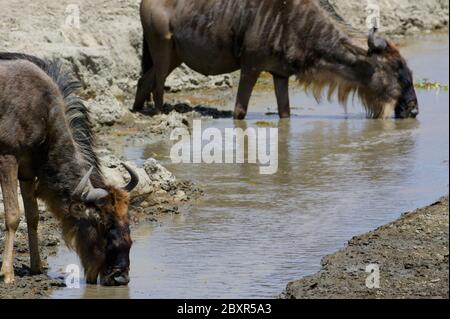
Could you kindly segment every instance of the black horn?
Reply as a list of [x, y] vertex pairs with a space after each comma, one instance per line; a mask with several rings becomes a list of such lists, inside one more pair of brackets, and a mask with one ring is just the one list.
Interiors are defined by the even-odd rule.
[[124, 163], [121, 163], [130, 175], [130, 177], [131, 177], [129, 182], [126, 186], [122, 187], [122, 189], [128, 192], [130, 192], [137, 186], [139, 182], [139, 178], [137, 173], [136, 173], [134, 169], [131, 168], [131, 167]]
[[369, 33], [368, 43], [369, 47], [371, 53], [379, 53], [384, 51], [387, 47], [387, 41], [382, 37], [377, 34], [378, 33], [378, 29], [376, 28], [372, 28]]

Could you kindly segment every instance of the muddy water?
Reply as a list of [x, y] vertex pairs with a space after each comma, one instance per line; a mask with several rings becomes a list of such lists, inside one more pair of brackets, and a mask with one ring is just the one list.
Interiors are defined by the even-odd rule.
[[[142, 225], [133, 234], [135, 242], [132, 251], [131, 284], [125, 288], [82, 287], [78, 289], [65, 289], [54, 293], [54, 298], [155, 298], [272, 297], [281, 292], [289, 281], [318, 271], [321, 257], [343, 247], [348, 239], [398, 218], [400, 213], [430, 203], [449, 191], [449, 97], [447, 92], [419, 91], [421, 114], [419, 120], [391, 121], [366, 120], [359, 106], [348, 107], [347, 112], [335, 104], [325, 103], [317, 106], [314, 100], [293, 88], [292, 97], [295, 116], [289, 121], [281, 121], [264, 113], [276, 111], [273, 93], [255, 92], [248, 121], [238, 123], [228, 120], [203, 121], [203, 126], [223, 129], [231, 127], [256, 127], [259, 120], [269, 121], [279, 128], [279, 169], [277, 174], [269, 176], [260, 175], [258, 165], [173, 165], [168, 158], [171, 144], [123, 145], [123, 153], [131, 160], [139, 162], [150, 156], [155, 156], [180, 178], [193, 180], [206, 190], [206, 196], [186, 208], [182, 214], [163, 218], [158, 224]], [[448, 42], [442, 37], [427, 37], [403, 49], [417, 78], [427, 78], [448, 84]], [[57, 257], [50, 260], [52, 273], [56, 275], [69, 263], [77, 263], [77, 257], [63, 249]], [[230, 99], [226, 107], [233, 105]]]

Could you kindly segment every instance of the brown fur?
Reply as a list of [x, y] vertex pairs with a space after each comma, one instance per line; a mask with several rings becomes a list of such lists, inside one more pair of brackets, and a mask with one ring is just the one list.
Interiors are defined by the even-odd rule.
[[336, 92], [339, 102], [345, 104], [353, 94], [360, 98], [370, 118], [387, 118], [395, 107], [398, 117], [416, 116], [418, 111], [411, 73], [397, 49], [390, 43], [385, 50], [371, 51], [367, 35], [362, 35], [336, 18], [335, 12], [325, 11], [317, 0], [183, 0], [173, 1], [143, 0], [141, 4], [141, 18], [144, 32], [143, 73], [139, 83], [133, 110], [140, 111], [151, 92], [157, 111], [163, 107], [164, 81], [174, 68], [183, 62], [196, 71], [206, 75], [221, 74], [241, 70], [241, 76], [235, 110], [235, 119], [245, 118], [251, 93], [261, 71], [267, 71], [273, 75], [280, 117], [290, 117], [288, 89], [288, 78], [293, 75], [297, 76], [302, 86], [313, 93], [317, 99], [328, 89], [330, 99]]
[[[129, 194], [121, 190], [108, 185], [107, 188], [111, 196], [107, 203], [101, 210], [99, 215], [92, 219], [88, 219], [77, 216], [73, 216], [69, 211], [62, 211], [59, 201], [52, 202], [46, 201], [48, 208], [60, 222], [63, 238], [67, 246], [77, 252], [85, 272], [87, 282], [92, 283], [96, 283], [99, 275], [106, 273], [107, 269], [105, 264], [106, 254], [106, 235], [109, 229], [113, 226], [120, 229], [123, 233], [123, 240], [131, 246], [132, 242], [128, 232], [129, 228], [129, 215], [128, 211], [129, 199]], [[86, 207], [84, 214], [96, 216], [96, 208], [92, 206]]]
[[[20, 181], [32, 185], [22, 189], [23, 197], [28, 200], [26, 207], [28, 227], [33, 230], [33, 238], [30, 242], [32, 272], [40, 272], [42, 269], [37, 248], [37, 222], [30, 223], [28, 215], [35, 220], [38, 214], [36, 202], [36, 198], [42, 199], [61, 224], [63, 237], [68, 246], [78, 253], [89, 283], [96, 283], [98, 275], [106, 285], [123, 284], [128, 281], [129, 261], [129, 252], [131, 245], [128, 211], [129, 195], [123, 190], [105, 183], [95, 150], [95, 141], [88, 111], [81, 101], [72, 94], [79, 84], [72, 81], [60, 69], [58, 65], [30, 56], [18, 54], [0, 53], [0, 176], [9, 173], [19, 177]], [[74, 194], [75, 189], [92, 166], [93, 171], [90, 180], [92, 187], [105, 190], [108, 195], [100, 204], [93, 202], [84, 202]], [[16, 227], [17, 196], [9, 193], [9, 189], [17, 188], [17, 182], [11, 181], [1, 178], [3, 193], [11, 204], [4, 208], [7, 216], [14, 216], [14, 221], [8, 229], [8, 234], [14, 234]], [[6, 259], [3, 263], [6, 281], [12, 282], [14, 277], [11, 271], [12, 257], [12, 241], [8, 241]]]

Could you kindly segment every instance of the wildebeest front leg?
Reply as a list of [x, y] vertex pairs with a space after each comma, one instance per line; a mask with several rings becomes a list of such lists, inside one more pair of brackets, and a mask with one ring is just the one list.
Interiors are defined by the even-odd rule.
[[256, 72], [254, 71], [250, 72], [242, 70], [241, 73], [239, 86], [237, 96], [236, 104], [234, 114], [234, 118], [239, 120], [243, 120], [246, 116], [251, 95], [254, 87], [256, 83], [261, 72]]
[[290, 117], [290, 113], [289, 90], [289, 78], [287, 77], [280, 77], [276, 75], [273, 75], [275, 90], [275, 92], [277, 100], [278, 107], [278, 111], [280, 118], [288, 118]]
[[18, 182], [18, 164], [16, 159], [14, 156], [6, 155], [0, 155], [0, 184], [2, 189], [3, 195], [5, 215], [6, 234], [5, 243], [5, 247], [3, 254], [2, 266], [0, 272], [0, 277], [3, 277], [5, 283], [9, 284], [14, 282], [13, 253], [15, 236], [20, 220], [20, 213], [18, 201], [18, 194], [17, 190]]
[[150, 98], [150, 94], [153, 90], [155, 81], [155, 71], [154, 66], [152, 69], [148, 71], [139, 79], [137, 91], [134, 104], [132, 110], [134, 112], [136, 112], [142, 110], [144, 106], [146, 101]]
[[35, 194], [35, 182], [20, 182], [20, 186], [25, 210], [25, 214], [27, 223], [29, 247], [30, 253], [30, 258], [31, 270], [32, 274], [38, 274], [42, 273], [42, 266], [39, 252], [38, 237], [38, 233], [37, 233], [39, 218], [39, 213], [38, 206]]

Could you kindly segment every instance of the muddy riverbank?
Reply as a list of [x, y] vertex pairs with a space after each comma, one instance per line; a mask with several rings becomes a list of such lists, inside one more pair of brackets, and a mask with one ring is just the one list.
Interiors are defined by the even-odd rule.
[[[60, 60], [81, 82], [84, 88], [83, 95], [95, 117], [95, 123], [102, 127], [121, 123], [131, 116], [129, 110], [133, 102], [137, 82], [140, 72], [140, 63], [142, 48], [142, 33], [138, 9], [140, 0], [99, 0], [94, 2], [85, 0], [36, 0], [24, 6], [21, 0], [0, 0], [2, 11], [0, 17], [0, 37], [0, 51], [17, 51]], [[438, 0], [421, 1], [401, 0], [394, 1], [382, 0], [380, 4], [382, 31], [391, 35], [400, 36], [448, 29], [448, 1]], [[194, 72], [184, 65], [174, 71], [166, 83], [166, 89], [171, 92], [200, 89], [217, 88], [231, 88], [235, 82], [234, 75], [226, 75], [206, 77]], [[366, 20], [367, 14], [365, 1], [347, 0], [343, 1], [321, 0], [323, 5], [332, 9], [348, 23], [360, 30], [366, 30]]]
[[[41, 202], [40, 207], [40, 221], [38, 230], [40, 243], [40, 252], [44, 268], [44, 275], [30, 276], [27, 230], [25, 218], [22, 214], [15, 242], [15, 254], [14, 265], [16, 281], [13, 285], [6, 285], [0, 281], [0, 299], [19, 298], [48, 298], [55, 289], [65, 287], [64, 268], [57, 278], [52, 278], [47, 275], [48, 265], [48, 257], [56, 255], [61, 245], [65, 245], [61, 238], [61, 231], [57, 221], [45, 207]], [[175, 215], [180, 213], [179, 208], [191, 200], [202, 195], [201, 190], [188, 181], [178, 181], [171, 173], [163, 169], [156, 161], [150, 160], [154, 173], [148, 177], [152, 182], [152, 189], [147, 193], [143, 192], [133, 197], [130, 207], [131, 226], [133, 235], [133, 230], [141, 223], [158, 223], [160, 216]], [[0, 208], [0, 246], [3, 250], [5, 229], [3, 208]], [[112, 170], [105, 166], [104, 171]]]
[[[0, 280], [0, 299], [9, 298], [47, 298], [56, 289], [65, 287], [64, 274], [65, 270], [63, 268], [56, 279], [46, 275], [49, 267], [48, 257], [56, 255], [61, 245], [65, 245], [61, 238], [61, 231], [58, 222], [46, 208], [43, 203], [39, 203], [40, 219], [38, 232], [40, 243], [40, 252], [44, 268], [44, 274], [30, 277], [27, 229], [26, 221], [23, 213], [21, 215], [21, 221], [16, 235], [14, 267], [17, 281], [11, 285], [6, 285]], [[173, 174], [166, 169], [157, 161], [152, 158], [148, 158], [143, 165], [139, 166], [129, 163], [136, 171], [140, 180], [135, 190], [131, 193], [130, 216], [132, 232], [137, 225], [144, 223], [157, 223], [160, 216], [179, 214], [179, 208], [193, 199], [200, 197], [203, 191], [189, 181], [178, 180]], [[98, 153], [101, 160], [103, 173], [109, 182], [120, 185], [125, 183], [126, 172], [121, 164], [126, 160], [113, 154], [114, 137], [106, 139], [107, 133], [98, 134], [99, 146]], [[0, 189], [0, 251], [3, 251], [5, 236], [5, 226], [2, 194]], [[23, 212], [23, 207], [20, 197], [19, 203]]]
[[[28, 247], [27, 228], [24, 217], [20, 223], [15, 242], [15, 253], [14, 266], [16, 277], [16, 282], [11, 285], [6, 285], [0, 281], [0, 299], [33, 298], [44, 298], [49, 296], [53, 289], [65, 286], [63, 279], [51, 279], [45, 274], [37, 276], [30, 276]], [[48, 268], [47, 260], [48, 256], [55, 255], [61, 242], [59, 234], [60, 232], [56, 221], [50, 213], [41, 209], [39, 230], [40, 248], [40, 252], [44, 268]], [[0, 211], [0, 246], [2, 251], [4, 246], [4, 213], [2, 209]]]
[[[296, 298], [300, 299], [311, 298], [427, 298], [449, 298], [449, 198], [448, 196], [427, 207], [405, 214], [398, 220], [369, 233], [355, 237], [349, 241], [346, 248], [332, 255], [326, 256], [322, 261], [322, 269], [314, 275], [289, 283], [286, 290], [280, 297], [285, 298]], [[369, 275], [366, 271], [366, 267], [371, 264], [379, 265], [380, 272], [380, 282], [379, 289], [369, 289], [366, 285], [366, 280]]]

